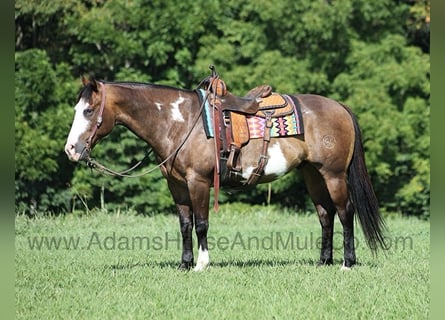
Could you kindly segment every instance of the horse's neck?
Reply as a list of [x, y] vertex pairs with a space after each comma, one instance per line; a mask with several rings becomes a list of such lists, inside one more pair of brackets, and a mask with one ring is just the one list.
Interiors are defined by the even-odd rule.
[[170, 153], [181, 143], [182, 137], [186, 135], [187, 131], [191, 129], [191, 122], [195, 116], [199, 109], [199, 103], [197, 97], [193, 92], [183, 91], [171, 88], [137, 88], [133, 94], [126, 93], [127, 98], [119, 100], [118, 106], [119, 114], [117, 118], [117, 122], [121, 123], [142, 139], [148, 143], [161, 158], [165, 158]]

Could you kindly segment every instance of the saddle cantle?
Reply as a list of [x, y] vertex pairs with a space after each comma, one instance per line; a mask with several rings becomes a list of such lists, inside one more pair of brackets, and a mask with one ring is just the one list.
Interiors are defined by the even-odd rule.
[[232, 111], [247, 114], [256, 114], [260, 108], [261, 104], [263, 98], [269, 97], [272, 91], [272, 87], [268, 85], [261, 85], [257, 87], [252, 89], [243, 97], [241, 97], [234, 95], [225, 89], [226, 86], [223, 80], [219, 79], [213, 81], [217, 82], [212, 86], [213, 92], [220, 92], [222, 95], [217, 95], [222, 111]]
[[278, 117], [285, 116], [290, 114], [294, 111], [292, 105], [287, 102], [283, 95], [276, 93], [272, 93], [271, 95], [261, 100], [259, 107], [259, 111], [254, 115], [261, 117], [266, 117], [266, 113], [272, 112], [272, 117]]
[[[268, 85], [262, 85], [253, 89], [254, 91], [259, 92], [259, 96], [255, 98], [255, 102], [252, 102], [252, 98], [237, 97], [232, 95], [230, 98], [221, 99], [221, 103], [222, 111], [228, 111], [248, 115], [253, 115], [263, 117], [265, 118], [267, 112], [272, 112], [273, 116], [276, 117], [287, 115], [292, 113], [293, 109], [292, 107], [281, 94], [271, 92], [272, 88]], [[267, 96], [263, 97], [264, 92]], [[234, 103], [241, 103], [238, 105]], [[227, 94], [226, 97], [231, 95]]]

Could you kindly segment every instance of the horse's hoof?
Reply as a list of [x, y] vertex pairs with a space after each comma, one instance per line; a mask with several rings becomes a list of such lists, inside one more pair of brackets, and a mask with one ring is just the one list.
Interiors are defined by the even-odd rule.
[[189, 271], [191, 268], [193, 263], [185, 262], [183, 262], [179, 265], [178, 270], [183, 271]]
[[333, 260], [332, 259], [329, 259], [325, 260], [321, 260], [317, 263], [317, 267], [331, 265], [333, 264]]

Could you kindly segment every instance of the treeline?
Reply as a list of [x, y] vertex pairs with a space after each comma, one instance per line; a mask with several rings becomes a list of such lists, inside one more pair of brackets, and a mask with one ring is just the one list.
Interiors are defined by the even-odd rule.
[[[214, 64], [232, 92], [241, 95], [256, 85], [268, 82], [277, 91], [285, 93], [316, 93], [339, 100], [350, 106], [357, 116], [362, 129], [368, 166], [382, 210], [427, 217], [429, 213], [430, 176], [429, 161], [430, 66], [429, 61], [429, 1], [409, 0], [275, 0], [218, 1], [214, 0], [80, 0], [38, 1], [15, 0], [16, 44], [15, 67], [16, 152], [15, 183], [17, 212], [35, 213], [48, 212], [58, 213], [103, 208], [110, 210], [133, 210], [145, 214], [173, 211], [170, 196], [160, 172], [136, 179], [111, 178], [94, 173], [84, 165], [74, 165], [67, 160], [63, 148], [72, 121], [81, 75], [90, 74], [104, 80], [126, 80], [159, 83], [190, 89], [209, 73], [208, 64]], [[126, 130], [118, 127], [108, 138], [96, 147], [93, 156], [113, 168], [124, 169], [143, 157], [148, 147]], [[271, 202], [303, 210], [310, 205], [301, 177], [296, 173], [271, 184]], [[268, 199], [268, 185], [240, 194], [223, 196], [220, 200], [265, 203]]]

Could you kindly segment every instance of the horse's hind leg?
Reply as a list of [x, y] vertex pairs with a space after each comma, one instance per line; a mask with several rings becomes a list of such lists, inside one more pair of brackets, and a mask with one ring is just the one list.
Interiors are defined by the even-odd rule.
[[354, 208], [350, 199], [345, 175], [338, 175], [340, 176], [326, 178], [326, 185], [329, 191], [330, 196], [339, 216], [343, 229], [344, 262], [343, 267], [345, 268], [349, 268], [356, 264], [356, 259], [354, 243]]
[[333, 240], [334, 220], [336, 208], [333, 204], [324, 180], [319, 171], [310, 164], [306, 163], [300, 168], [304, 177], [309, 194], [316, 208], [321, 226], [322, 230], [322, 239], [319, 265], [328, 265], [333, 263]]

